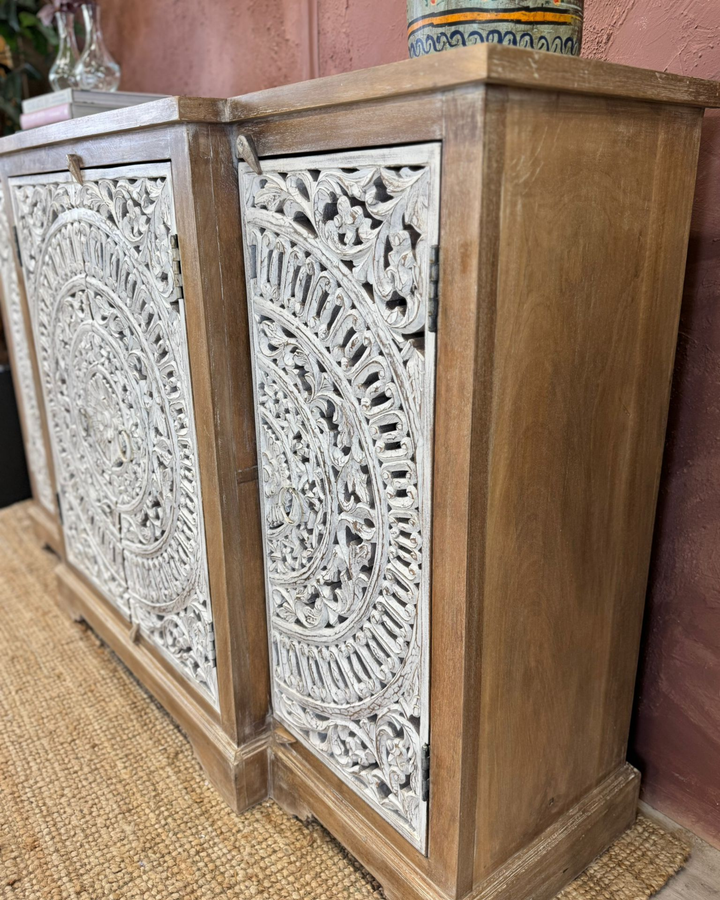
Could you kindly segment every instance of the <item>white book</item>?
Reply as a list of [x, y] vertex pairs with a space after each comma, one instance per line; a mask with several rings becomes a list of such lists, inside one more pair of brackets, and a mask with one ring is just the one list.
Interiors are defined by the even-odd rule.
[[27, 114], [62, 105], [70, 105], [74, 114], [72, 118], [103, 110], [117, 109], [165, 98], [171, 95], [161, 94], [84, 90], [69, 88], [64, 90], [41, 95], [23, 101], [22, 106], [23, 113]]

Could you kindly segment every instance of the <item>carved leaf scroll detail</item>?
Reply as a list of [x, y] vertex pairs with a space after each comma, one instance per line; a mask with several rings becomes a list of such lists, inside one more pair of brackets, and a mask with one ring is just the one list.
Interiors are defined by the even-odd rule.
[[14, 185], [14, 198], [51, 427], [68, 556], [182, 673], [217, 702], [214, 638], [183, 305], [174, 287], [172, 236], [174, 226], [169, 168], [161, 175], [97, 175], [85, 170], [83, 183], [31, 179]]
[[415, 164], [383, 163], [381, 151], [360, 152], [334, 166], [333, 159], [263, 160], [261, 176], [240, 168], [254, 355], [268, 599], [273, 657], [273, 690], [276, 715], [418, 847], [424, 843], [427, 810], [421, 798], [421, 746], [428, 732], [424, 702], [428, 672], [425, 634], [428, 596], [430, 422], [434, 352], [427, 335], [430, 215], [437, 216], [437, 167], [430, 164], [427, 148]]

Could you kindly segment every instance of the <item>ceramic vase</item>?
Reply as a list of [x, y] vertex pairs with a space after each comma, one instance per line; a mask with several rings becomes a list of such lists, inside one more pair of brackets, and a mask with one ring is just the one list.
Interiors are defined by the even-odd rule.
[[408, 43], [410, 56], [415, 57], [459, 47], [482, 43], [495, 43], [568, 55], [579, 55], [581, 46], [584, 0], [407, 0], [408, 26]]

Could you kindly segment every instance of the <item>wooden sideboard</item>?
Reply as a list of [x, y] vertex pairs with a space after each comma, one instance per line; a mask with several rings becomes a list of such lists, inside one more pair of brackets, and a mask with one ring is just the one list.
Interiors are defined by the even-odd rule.
[[[381, 882], [389, 900], [543, 900], [554, 895], [616, 837], [635, 816], [639, 776], [625, 761], [703, 110], [720, 104], [716, 83], [487, 45], [222, 101], [175, 98], [0, 140], [6, 235], [16, 226], [20, 260], [4, 249], [5, 315], [25, 326], [12, 334], [20, 381], [29, 446], [34, 426], [63, 515], [60, 584], [66, 606], [97, 629], [186, 729], [212, 779], [237, 810], [268, 794], [294, 814], [316, 816]], [[175, 627], [198, 642], [177, 654]]]

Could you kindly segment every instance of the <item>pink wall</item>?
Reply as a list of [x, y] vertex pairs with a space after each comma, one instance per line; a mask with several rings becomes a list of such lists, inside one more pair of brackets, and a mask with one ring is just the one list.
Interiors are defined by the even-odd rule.
[[[694, 220], [683, 317], [650, 590], [645, 651], [641, 668], [640, 698], [632, 751], [644, 770], [646, 799], [715, 841], [720, 843], [720, 117], [710, 114], [706, 123]], [[406, 58], [404, 0], [102, 0], [108, 43], [123, 65], [123, 89], [221, 97]], [[584, 56], [709, 78], [720, 78], [720, 2], [716, 0], [586, 0], [587, 20]]]
[[226, 97], [322, 75], [343, 72], [405, 58], [407, 54], [405, 31], [405, 0], [102, 0], [103, 23], [108, 45], [123, 67], [123, 90], [204, 96]]
[[[644, 799], [720, 846], [720, 114], [712, 112], [706, 116], [693, 221], [685, 293], [651, 577], [632, 754], [644, 772]], [[716, 0], [586, 0], [587, 29], [583, 55], [699, 77], [720, 79], [720, 3]]]

